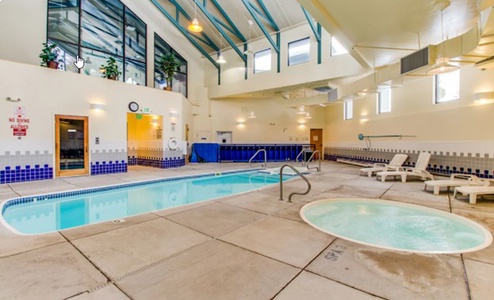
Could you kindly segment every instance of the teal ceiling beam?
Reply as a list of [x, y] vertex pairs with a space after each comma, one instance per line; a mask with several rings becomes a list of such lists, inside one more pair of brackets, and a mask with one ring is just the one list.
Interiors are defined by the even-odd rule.
[[[184, 27], [180, 25], [178, 21], [179, 19], [179, 15], [178, 11], [180, 10], [185, 17], [191, 22], [191, 18], [175, 1], [171, 0], [169, 1], [174, 4], [177, 10], [177, 17], [175, 18], [167, 11], [161, 6], [157, 0], [150, 0], [161, 13], [171, 22], [175, 25], [175, 26], [204, 56], [207, 59], [219, 70], [220, 66], [210, 55], [195, 39], [196, 37], [190, 34]], [[219, 51], [219, 48], [212, 42], [207, 35], [203, 34], [203, 36], [206, 36], [205, 40], [211, 41], [210, 43], [205, 43], [209, 46], [215, 46], [211, 47], [216, 51]]]
[[[246, 42], [246, 40], [242, 33], [240, 31], [235, 25], [235, 24], [228, 15], [223, 9], [221, 5], [216, 1], [218, 0], [211, 0], [212, 2], [225, 19], [228, 23], [231, 26], [227, 26], [223, 25], [223, 27], [230, 31], [233, 34], [239, 39], [243, 42]], [[218, 20], [219, 23], [222, 20]]]
[[[250, 0], [241, 0], [253, 18], [256, 23], [272, 46], [277, 53], [277, 70], [278, 74], [281, 70], [280, 51], [280, 41], [281, 41], [279, 29], [274, 20], [262, 1], [263, 0], [257, 0], [257, 2], [261, 8], [262, 11], [257, 8]], [[260, 17], [264, 19], [273, 29], [276, 33], [276, 41], [274, 41], [270, 34], [261, 20]]]
[[317, 41], [318, 57], [318, 64], [321, 64], [322, 60], [321, 61], [322, 51], [322, 39], [321, 26], [317, 21], [315, 26], [313, 21], [311, 15], [301, 6], [303, 12], [312, 30]]
[[[230, 26], [222, 22], [218, 22], [222, 20], [220, 20], [211, 14], [206, 7], [197, 0], [194, 0], [194, 3], [200, 8], [203, 13], [220, 33], [222, 36], [239, 56], [245, 62], [247, 58], [245, 54], [237, 47], [235, 43], [224, 30], [223, 27], [234, 33], [238, 37], [240, 38], [242, 42], [245, 42], [245, 38], [243, 36], [226, 14], [223, 17], [226, 19]], [[218, 3], [213, 2], [218, 8], [221, 7]]]
[[[190, 33], [186, 28], [184, 28], [186, 31], [190, 36], [199, 40], [205, 44], [210, 47], [215, 51], [219, 51], [219, 47], [215, 45], [215, 43], [210, 39], [208, 35], [203, 32], [202, 31], [199, 35]], [[179, 24], [180, 13], [185, 16], [186, 19], [191, 23], [192, 19], [179, 3], [174, 0], [167, 0], [176, 7], [176, 22]]]

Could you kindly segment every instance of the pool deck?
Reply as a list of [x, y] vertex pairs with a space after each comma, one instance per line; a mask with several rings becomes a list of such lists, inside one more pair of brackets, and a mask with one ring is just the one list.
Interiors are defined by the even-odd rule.
[[[273, 186], [235, 196], [125, 218], [125, 222], [106, 222], [43, 235], [16, 235], [0, 224], [0, 299], [263, 299], [492, 299], [494, 291], [494, 244], [481, 251], [459, 255], [403, 253], [364, 246], [325, 234], [304, 223], [298, 213], [303, 204], [322, 199], [348, 197], [392, 200], [428, 206], [470, 218], [494, 232], [494, 198], [479, 199], [476, 204], [468, 204], [468, 197], [453, 198], [451, 193], [443, 192], [438, 195], [423, 190], [424, 182], [377, 181], [375, 177], [359, 176], [360, 167], [323, 161], [322, 171], [307, 175], [313, 187], [308, 196], [293, 196], [293, 203], [279, 200], [279, 185]], [[0, 185], [0, 202], [16, 197], [176, 176], [249, 168], [248, 164], [225, 163], [221, 164], [192, 164], [176, 169], [162, 169], [131, 167], [128, 173], [67, 178]], [[284, 183], [286, 198], [291, 191], [305, 191], [305, 182], [299, 179]]]

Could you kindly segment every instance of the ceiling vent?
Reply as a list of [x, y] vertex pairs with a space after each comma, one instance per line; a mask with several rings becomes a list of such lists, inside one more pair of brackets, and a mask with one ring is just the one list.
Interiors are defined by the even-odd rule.
[[314, 90], [321, 93], [327, 93], [334, 89], [328, 86], [322, 86], [320, 87], [316, 87], [312, 89]]
[[405, 57], [401, 58], [401, 69], [400, 74], [405, 74], [425, 67], [434, 65], [435, 61], [432, 56], [433, 49], [429, 46], [413, 53]]
[[328, 102], [334, 102], [338, 100], [338, 94], [337, 89], [331, 89], [328, 93]]
[[475, 62], [475, 67], [483, 70], [487, 69], [494, 68], [494, 56], [491, 56], [491, 57], [481, 60], [476, 63]]

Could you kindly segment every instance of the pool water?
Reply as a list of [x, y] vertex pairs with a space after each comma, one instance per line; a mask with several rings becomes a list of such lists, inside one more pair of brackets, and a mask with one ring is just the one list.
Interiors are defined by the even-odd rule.
[[310, 225], [329, 234], [358, 243], [393, 250], [423, 253], [462, 253], [476, 251], [486, 247], [492, 243], [492, 234], [482, 226], [470, 220], [454, 214], [416, 205], [381, 200], [365, 199], [330, 199], [313, 202], [306, 205], [300, 211], [302, 218]]
[[[186, 178], [174, 178], [151, 183], [141, 183], [123, 187], [115, 187], [48, 195], [35, 196], [24, 199], [13, 199], [6, 202], [2, 208], [3, 221], [14, 231], [25, 234], [34, 234], [50, 232], [111, 220], [116, 220], [130, 216], [194, 203], [250, 191], [274, 184], [279, 183], [279, 175], [254, 172], [237, 173]], [[289, 176], [284, 176], [283, 180], [288, 180]]]

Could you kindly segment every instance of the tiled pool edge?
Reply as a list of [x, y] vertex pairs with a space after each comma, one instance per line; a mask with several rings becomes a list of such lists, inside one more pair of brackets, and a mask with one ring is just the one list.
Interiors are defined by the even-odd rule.
[[251, 169], [235, 170], [229, 171], [205, 173], [201, 174], [187, 175], [149, 180], [117, 184], [93, 188], [89, 188], [77, 189], [64, 192], [50, 193], [21, 197], [17, 197], [5, 200], [0, 203], [1, 211], [0, 219], [2, 224], [6, 224], [3, 218], [3, 214], [8, 207], [20, 204], [42, 201], [77, 195], [82, 195], [94, 192], [108, 191], [114, 189], [133, 187], [143, 185], [159, 183], [169, 181], [174, 181], [193, 178], [198, 178], [212, 176], [216, 176], [228, 174], [242, 173], [246, 173], [260, 170], [262, 168], [255, 168]]

